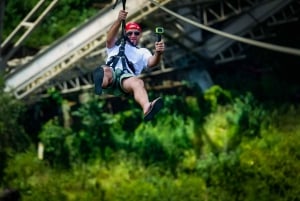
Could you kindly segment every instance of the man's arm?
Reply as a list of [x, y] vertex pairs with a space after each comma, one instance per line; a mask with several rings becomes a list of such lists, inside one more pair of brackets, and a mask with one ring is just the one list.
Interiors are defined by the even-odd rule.
[[114, 45], [117, 39], [117, 36], [119, 31], [120, 25], [121, 27], [122, 20], [125, 20], [128, 12], [127, 12], [124, 10], [120, 10], [119, 13], [117, 20], [114, 22], [107, 33], [106, 46], [108, 48], [112, 48]]
[[164, 47], [164, 42], [162, 41], [158, 42], [155, 42], [155, 52], [148, 60], [148, 67], [153, 67], [157, 65], [160, 61], [165, 48]]

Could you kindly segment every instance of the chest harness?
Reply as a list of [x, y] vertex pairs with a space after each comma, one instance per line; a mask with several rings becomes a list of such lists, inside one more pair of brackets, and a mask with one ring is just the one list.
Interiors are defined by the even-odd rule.
[[[127, 41], [131, 46], [133, 46], [137, 48], [129, 39], [126, 34], [125, 27], [125, 20], [122, 20], [122, 30], [120, 39], [116, 42], [116, 45], [120, 45], [118, 54], [110, 57], [110, 58], [106, 64], [108, 66], [112, 67], [114, 71], [116, 70], [115, 68], [118, 62], [121, 61], [121, 62], [123, 69], [121, 73], [122, 74], [126, 73], [130, 73], [131, 75], [131, 72], [135, 74], [135, 69], [133, 63], [129, 61], [126, 55], [125, 54], [125, 46]], [[125, 9], [126, 0], [122, 0], [123, 8], [124, 11]], [[113, 9], [115, 8], [118, 2], [118, 0], [116, 0], [116, 2], [113, 7]], [[131, 70], [130, 72], [128, 69], [128, 68]]]

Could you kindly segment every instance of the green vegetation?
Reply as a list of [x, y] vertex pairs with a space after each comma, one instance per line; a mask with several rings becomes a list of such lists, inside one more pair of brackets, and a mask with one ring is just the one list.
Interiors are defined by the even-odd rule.
[[10, 95], [6, 93], [3, 93], [4, 89], [4, 83], [2, 78], [0, 76], [0, 93], [1, 91], [0, 98], [0, 178], [4, 177], [3, 176], [3, 170], [8, 159], [13, 156], [16, 152], [20, 151], [24, 151], [27, 147], [29, 145], [30, 141], [23, 128], [20, 124], [22, 115], [25, 109], [21, 102], [17, 101]]
[[[1, 187], [18, 189], [22, 195], [22, 199], [26, 201], [37, 200], [103, 200], [107, 201], [128, 200], [185, 200], [189, 201], [200, 200], [278, 200], [298, 200], [300, 196], [299, 184], [300, 154], [299, 148], [300, 126], [300, 107], [293, 105], [286, 105], [275, 109], [271, 109], [256, 101], [251, 94], [242, 95], [235, 97], [221, 87], [215, 86], [199, 97], [193, 96], [165, 96], [166, 106], [154, 121], [146, 124], [142, 122], [139, 109], [129, 100], [129, 107], [114, 114], [105, 111], [105, 102], [93, 97], [87, 102], [72, 111], [73, 127], [64, 127], [57, 117], [50, 120], [44, 125], [38, 137], [45, 146], [44, 160], [38, 160], [35, 146], [27, 147], [26, 151], [14, 152], [5, 163], [4, 175], [1, 179]], [[17, 143], [22, 141], [15, 139]]]
[[[25, 46], [28, 48], [32, 48], [39, 49], [43, 46], [47, 45], [63, 36], [79, 25], [99, 11], [101, 9], [93, 6], [94, 3], [99, 3], [99, 1], [93, 0], [59, 0], [56, 5], [32, 34], [26, 41]], [[6, 1], [6, 6], [4, 20], [4, 34], [3, 38], [5, 39], [17, 26], [25, 17], [37, 3], [40, 0], [16, 0], [10, 1]], [[29, 19], [33, 22], [39, 16], [33, 16], [33, 19]], [[46, 4], [42, 5], [46, 5], [51, 2], [46, 0]], [[106, 0], [101, 2], [107, 2]]]

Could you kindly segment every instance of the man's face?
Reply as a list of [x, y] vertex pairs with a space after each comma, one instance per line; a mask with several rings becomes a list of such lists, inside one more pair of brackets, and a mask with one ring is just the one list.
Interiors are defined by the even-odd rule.
[[138, 30], [136, 29], [130, 29], [126, 31], [126, 34], [130, 41], [135, 45], [137, 45], [141, 36], [142, 33]]

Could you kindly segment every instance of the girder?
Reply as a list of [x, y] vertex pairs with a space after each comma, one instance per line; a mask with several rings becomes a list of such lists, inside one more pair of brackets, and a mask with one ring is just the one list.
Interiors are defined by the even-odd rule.
[[[285, 4], [286, 2], [289, 6], [284, 6], [284, 8], [278, 12], [276, 12], [272, 15], [267, 17], [266, 22], [263, 23], [263, 19], [256, 18], [257, 23], [260, 26], [254, 26], [253, 28], [249, 29], [242, 34], [245, 38], [248, 38], [256, 40], [261, 40], [272, 37], [276, 37], [277, 33], [275, 32], [270, 32], [270, 29], [267, 27], [276, 26], [292, 22], [299, 21], [298, 14], [300, 10], [300, 1], [291, 1], [289, 2], [285, 1], [281, 1]], [[233, 41], [231, 45], [227, 45], [229, 46], [223, 50], [218, 49], [222, 51], [216, 51], [217, 53], [214, 60], [216, 64], [220, 64], [242, 59], [246, 58], [245, 51], [249, 46], [248, 45]], [[269, 9], [273, 11], [273, 9]]]
[[[269, 17], [275, 13], [280, 9], [290, 3], [292, 1], [286, 0], [275, 0], [270, 2], [268, 1], [263, 2], [254, 8], [243, 14], [237, 19], [232, 20], [222, 28], [224, 32], [242, 36], [255, 27], [261, 22], [265, 21]], [[230, 47], [235, 41], [231, 40], [219, 35], [215, 35], [206, 41], [203, 46], [197, 48], [197, 50], [203, 52], [207, 58], [213, 58], [223, 51]]]
[[2, 52], [6, 49], [8, 49], [8, 45], [12, 42], [12, 40], [17, 38], [17, 40], [14, 44], [13, 47], [10, 47], [8, 52], [3, 59], [5, 63], [9, 60], [18, 49], [19, 47], [24, 41], [31, 33], [41, 22], [53, 7], [57, 4], [58, 0], [54, 0], [50, 2], [48, 2], [44, 0], [40, 0], [28, 14], [19, 24], [13, 31], [3, 42], [1, 45]]

